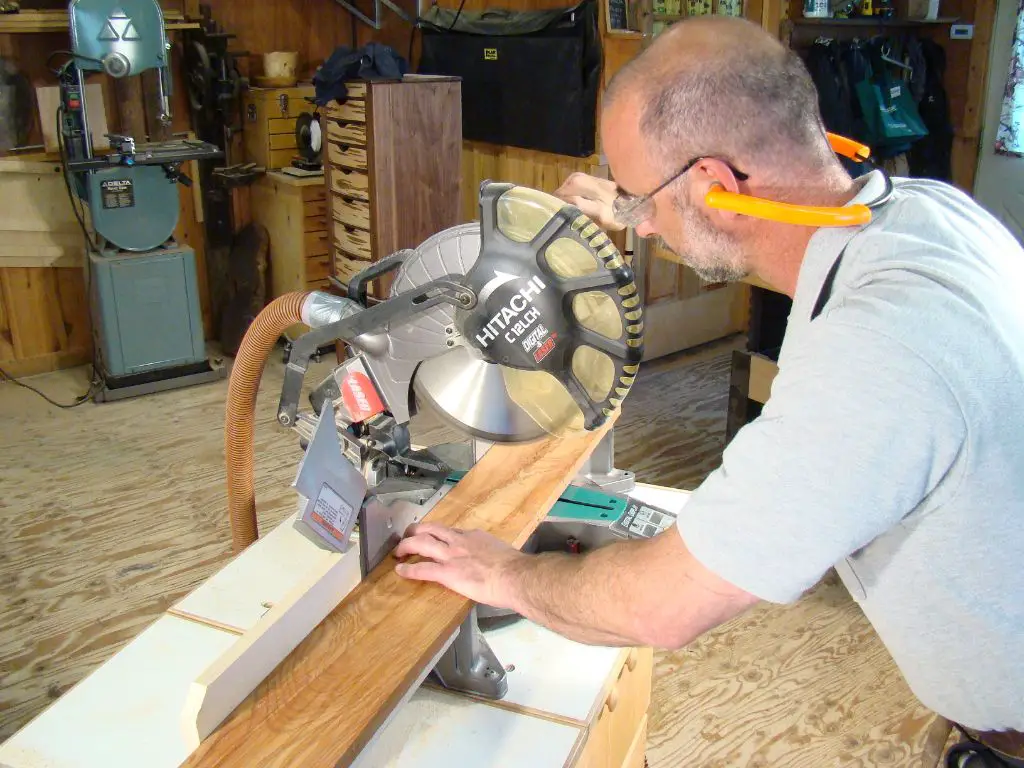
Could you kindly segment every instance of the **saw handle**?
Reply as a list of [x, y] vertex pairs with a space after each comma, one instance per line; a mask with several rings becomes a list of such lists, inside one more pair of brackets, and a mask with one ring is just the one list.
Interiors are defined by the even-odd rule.
[[331, 278], [332, 282], [337, 282], [343, 290], [346, 290], [348, 298], [358, 302], [361, 306], [367, 306], [369, 284], [380, 277], [401, 267], [405, 260], [415, 252], [409, 249], [402, 249], [380, 260], [353, 276], [346, 287], [334, 278]]

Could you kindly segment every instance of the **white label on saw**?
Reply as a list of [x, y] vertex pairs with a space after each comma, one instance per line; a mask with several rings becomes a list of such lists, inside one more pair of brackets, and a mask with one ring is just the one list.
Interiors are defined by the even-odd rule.
[[311, 515], [312, 519], [336, 537], [339, 542], [343, 542], [345, 538], [345, 533], [349, 528], [354, 512], [353, 506], [344, 501], [330, 486], [323, 484], [314, 505]]

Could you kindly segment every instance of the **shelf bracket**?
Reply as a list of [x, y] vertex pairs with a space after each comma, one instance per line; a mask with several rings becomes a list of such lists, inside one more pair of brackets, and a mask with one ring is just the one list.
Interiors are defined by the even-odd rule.
[[380, 30], [382, 23], [382, 6], [386, 6], [402, 19], [411, 24], [415, 24], [415, 21], [409, 14], [389, 0], [374, 0], [374, 18], [369, 17], [347, 0], [334, 0], [359, 20], [370, 26], [375, 30]]

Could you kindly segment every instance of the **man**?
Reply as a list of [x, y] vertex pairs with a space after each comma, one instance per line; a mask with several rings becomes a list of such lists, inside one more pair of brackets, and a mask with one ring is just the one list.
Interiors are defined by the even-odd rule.
[[676, 526], [651, 540], [616, 544], [582, 557], [522, 554], [484, 534], [419, 524], [398, 546], [402, 576], [440, 583], [480, 603], [506, 607], [579, 642], [678, 648], [760, 601], [793, 602], [834, 565], [924, 705], [972, 730], [1007, 754], [1024, 746], [1024, 564], [1024, 295], [1024, 252], [999, 223], [953, 187], [926, 180], [895, 180], [895, 190], [866, 226], [814, 229], [709, 208], [704, 197], [714, 187], [772, 200], [824, 207], [883, 200], [885, 184], [880, 171], [852, 180], [831, 150], [820, 123], [815, 88], [798, 58], [755, 26], [738, 20], [702, 19], [677, 24], [618, 75], [606, 95], [602, 116], [603, 147], [616, 183], [574, 174], [558, 193], [608, 228], [616, 226], [615, 211], [633, 223], [639, 236], [657, 236], [709, 281], [757, 275], [794, 299], [771, 400], [759, 418], [741, 430], [724, 453], [723, 464], [693, 493]]

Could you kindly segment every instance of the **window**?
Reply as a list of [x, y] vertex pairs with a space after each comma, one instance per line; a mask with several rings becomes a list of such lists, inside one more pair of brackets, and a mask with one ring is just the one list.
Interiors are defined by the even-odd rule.
[[996, 141], [996, 152], [1001, 154], [1024, 157], [1024, 0], [1018, 0], [1018, 13], [1011, 53], [1011, 58]]

